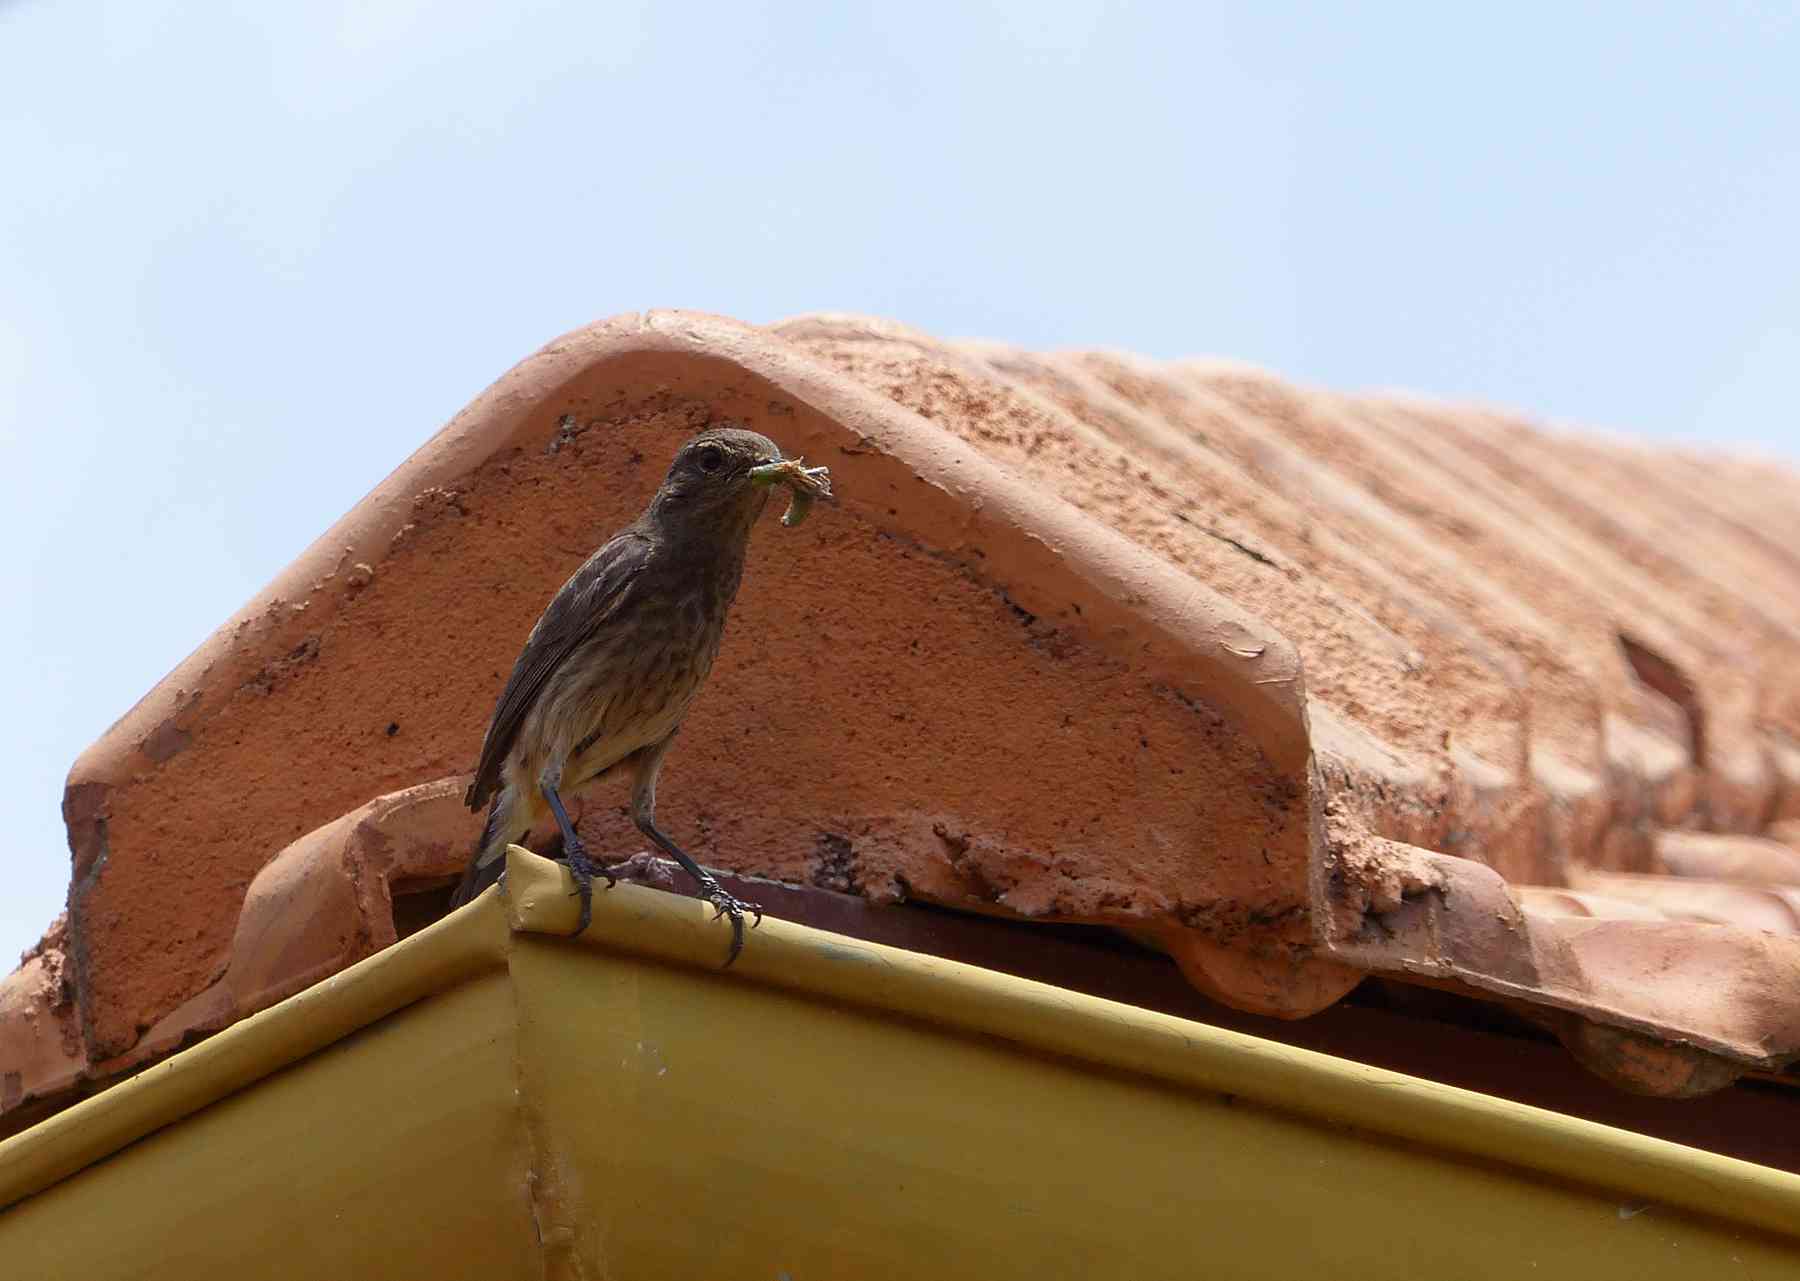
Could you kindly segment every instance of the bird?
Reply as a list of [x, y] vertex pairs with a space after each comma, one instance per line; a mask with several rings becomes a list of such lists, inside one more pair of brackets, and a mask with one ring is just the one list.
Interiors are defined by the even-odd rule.
[[732, 895], [656, 825], [658, 775], [691, 705], [709, 676], [743, 572], [750, 534], [776, 482], [788, 482], [796, 494], [788, 524], [816, 492], [823, 469], [802, 469], [769, 438], [733, 423], [707, 427], [682, 445], [645, 510], [592, 554], [553, 596], [524, 643], [494, 711], [464, 803], [473, 811], [489, 806], [484, 830], [450, 906], [466, 903], [502, 876], [506, 846], [522, 841], [547, 815], [562, 835], [562, 853], [581, 899], [577, 935], [591, 924], [593, 881], [598, 875], [612, 887], [623, 864], [610, 869], [593, 862], [568, 818], [562, 795], [593, 782], [622, 775], [631, 779], [631, 816], [637, 830], [696, 879], [699, 896], [731, 923], [730, 966], [743, 948], [746, 913], [760, 925], [761, 908]]

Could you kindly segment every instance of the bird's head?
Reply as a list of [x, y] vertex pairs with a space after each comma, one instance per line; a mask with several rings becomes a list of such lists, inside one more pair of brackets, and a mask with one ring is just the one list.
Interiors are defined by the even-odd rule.
[[659, 523], [747, 526], [762, 512], [769, 495], [770, 475], [766, 465], [783, 461], [779, 447], [765, 436], [733, 425], [711, 427], [691, 438], [677, 453], [650, 509]]

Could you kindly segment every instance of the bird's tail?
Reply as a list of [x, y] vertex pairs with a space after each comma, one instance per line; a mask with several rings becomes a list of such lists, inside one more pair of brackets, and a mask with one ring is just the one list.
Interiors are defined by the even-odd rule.
[[497, 791], [491, 804], [482, 837], [471, 857], [463, 878], [450, 899], [452, 909], [471, 901], [485, 889], [498, 881], [505, 866], [505, 851], [508, 845], [523, 839], [529, 833], [529, 820], [522, 823], [514, 817], [516, 797], [513, 787], [505, 786]]

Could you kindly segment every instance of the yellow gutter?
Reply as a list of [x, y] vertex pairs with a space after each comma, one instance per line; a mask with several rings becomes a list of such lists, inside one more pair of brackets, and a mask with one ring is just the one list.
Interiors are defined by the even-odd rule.
[[34, 1193], [145, 1136], [343, 1038], [402, 1007], [456, 985], [484, 969], [503, 970], [509, 943], [498, 903], [481, 910], [453, 914], [415, 936], [423, 945], [389, 948], [224, 1031], [0, 1143], [0, 1209]]
[[579, 942], [560, 939], [576, 918], [563, 869], [515, 848], [504, 888], [399, 944], [0, 1145], [0, 1277], [257, 1275], [634, 1276], [1283, 1276], [1303, 1267], [1371, 1267], [1391, 1277], [1562, 1275], [1800, 1275], [1800, 1176], [960, 964], [768, 919], [730, 972], [718, 973], [726, 934], [696, 902], [626, 884], [596, 897], [594, 926]]

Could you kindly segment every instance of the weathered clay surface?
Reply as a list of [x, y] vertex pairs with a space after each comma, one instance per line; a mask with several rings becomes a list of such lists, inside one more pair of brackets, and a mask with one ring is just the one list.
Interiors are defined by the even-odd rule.
[[[148, 1061], [360, 959], [415, 926], [480, 825], [457, 798], [516, 648], [543, 603], [593, 546], [642, 506], [678, 442], [704, 423], [734, 419], [831, 468], [840, 500], [797, 529], [759, 528], [723, 655], [664, 773], [661, 815], [703, 862], [885, 901], [926, 900], [993, 916], [1108, 924], [1167, 951], [1197, 988], [1238, 1008], [1296, 1018], [1331, 1004], [1368, 971], [1474, 992], [1545, 1021], [1588, 1065], [1635, 1090], [1689, 1095], [1800, 1053], [1795, 819], [1800, 813], [1800, 568], [1786, 472], [1553, 437], [1483, 410], [1306, 391], [1247, 367], [953, 344], [863, 317], [807, 316], [762, 330], [685, 312], [621, 317], [561, 338], [511, 371], [433, 438], [81, 757], [64, 796], [73, 865], [68, 938], [0, 986], [0, 1072], [19, 1068], [19, 1103]], [[579, 799], [584, 836], [621, 856], [640, 846], [617, 794], [602, 787]]]
[[[1651, 486], [1643, 472], [1609, 464], [1582, 442], [1553, 437], [1497, 415], [1388, 404], [1376, 418], [1416, 447], [1433, 440], [1460, 473], [1485, 478], [1511, 509], [1529, 516], [1525, 523], [1549, 530], [1580, 559], [1592, 617], [1615, 632], [1641, 683], [1661, 694], [1687, 722], [1683, 739], [1701, 774], [1702, 795], [1683, 813], [1721, 831], [1754, 831], [1766, 821], [1790, 781], [1766, 734], [1792, 735], [1792, 649], [1800, 640], [1792, 608], [1782, 605], [1796, 586], [1793, 571], [1770, 565], [1745, 540], [1728, 538], [1699, 506], [1664, 486]], [[1758, 592], [1746, 592], [1746, 566], [1754, 562], [1764, 571]], [[1694, 544], [1711, 545], [1707, 556], [1692, 554]]]
[[59, 916], [41, 941], [21, 958], [21, 966], [0, 982], [0, 1118], [30, 1118], [46, 1101], [72, 1096], [87, 1075], [88, 1063], [81, 1033], [74, 978], [68, 959], [67, 916]]
[[[1490, 781], [1524, 765], [1524, 676], [1517, 663], [1383, 561], [1359, 552], [1275, 489], [1265, 488], [1208, 451], [1147, 445], [1129, 420], [1149, 418], [1089, 387], [1056, 401], [1050, 377], [1028, 381], [1021, 361], [992, 354], [985, 366], [899, 327], [815, 318], [779, 325], [777, 332], [1020, 470], [1043, 488], [1127, 534], [1203, 584], [1260, 613], [1301, 646], [1317, 732], [1325, 709], [1357, 731], [1313, 739], [1330, 772], [1347, 781], [1393, 776], [1387, 762], [1403, 758], [1421, 786], [1404, 804], [1407, 837], [1430, 844], [1449, 835], [1451, 813], [1478, 829], [1471, 843], [1500, 860], [1536, 844], [1527, 789], [1510, 790], [1524, 805], [1483, 805]], [[1441, 721], [1419, 715], [1428, 696], [1465, 732], [1447, 746]], [[1366, 771], [1362, 754], [1372, 746], [1379, 762]]]
[[[675, 319], [590, 330], [528, 362], [449, 427], [76, 765], [70, 801], [89, 1046], [98, 1059], [130, 1054], [150, 1028], [221, 980], [251, 877], [280, 849], [384, 791], [466, 768], [513, 653], [541, 604], [592, 545], [641, 506], [679, 440], [711, 418], [743, 420], [833, 468], [845, 502], [796, 531], [761, 530], [725, 653], [664, 777], [664, 814], [700, 857], [771, 875], [842, 883], [876, 896], [933, 898], [1013, 914], [1128, 923], [1161, 937], [1199, 983], [1267, 987], [1269, 1008], [1314, 1008], [1338, 996], [1353, 975], [1306, 985], [1306, 732], [1294, 653], [1270, 627], [1215, 600], [1129, 540], [1059, 509], [958, 442], [819, 370], [820, 392], [840, 400], [831, 416], [738, 362], [710, 353]], [[586, 830], [597, 843], [635, 841], [609, 797], [596, 796]], [[704, 342], [782, 355], [781, 345], [740, 327], [712, 321]], [[327, 939], [298, 968], [352, 952]], [[1263, 952], [1236, 944], [1253, 931]]]

